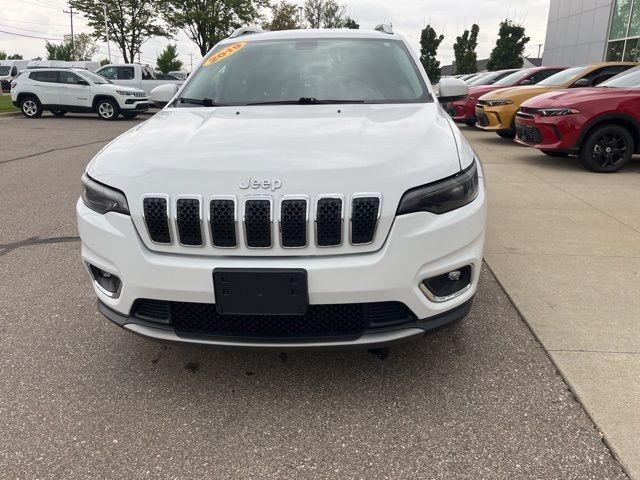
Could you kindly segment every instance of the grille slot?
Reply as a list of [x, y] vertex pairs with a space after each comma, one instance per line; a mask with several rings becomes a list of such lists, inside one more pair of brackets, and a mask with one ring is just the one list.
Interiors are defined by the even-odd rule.
[[280, 219], [281, 241], [282, 246], [286, 248], [300, 248], [306, 246], [307, 242], [307, 235], [308, 205], [306, 199], [285, 199], [281, 201], [280, 214]]
[[214, 336], [227, 336], [251, 338], [283, 338], [360, 336], [368, 329], [380, 328], [415, 321], [415, 315], [402, 303], [398, 302], [310, 305], [307, 314], [300, 316], [276, 315], [229, 315], [217, 313], [215, 304], [180, 302], [173, 302], [145, 299], [138, 299], [132, 310], [134, 316], [153, 321], [161, 321], [166, 324], [170, 318], [177, 335], [196, 334]]
[[180, 242], [184, 246], [202, 246], [201, 218], [200, 217], [200, 200], [191, 198], [182, 198], [177, 200], [177, 224]]
[[213, 246], [223, 248], [232, 248], [237, 246], [236, 229], [236, 212], [235, 201], [232, 199], [212, 199], [210, 202], [210, 227]]
[[343, 202], [342, 198], [336, 197], [324, 197], [317, 200], [316, 223], [316, 239], [317, 245], [321, 247], [336, 246], [341, 245], [342, 241], [343, 209]]
[[171, 243], [167, 209], [167, 199], [163, 198], [149, 197], [143, 199], [143, 208], [145, 221], [148, 231], [150, 237], [153, 242], [163, 244], [167, 244]]
[[380, 201], [380, 197], [373, 197], [368, 196], [364, 197], [357, 197], [352, 200], [351, 229], [351, 243], [355, 245], [368, 244], [373, 241], [379, 216]]
[[531, 144], [538, 144], [542, 143], [542, 138], [539, 130], [535, 127], [530, 126], [526, 125], [521, 125], [516, 123], [516, 135], [518, 139], [526, 143]]
[[244, 218], [244, 223], [247, 246], [251, 248], [268, 248], [272, 245], [271, 222], [271, 199], [251, 199], [245, 201]]

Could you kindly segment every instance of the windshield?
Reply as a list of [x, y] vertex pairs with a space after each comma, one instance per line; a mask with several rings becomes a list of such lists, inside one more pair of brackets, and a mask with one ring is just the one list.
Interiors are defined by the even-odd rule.
[[0, 75], [7, 75], [10, 73], [11, 67], [12, 66], [0, 66]]
[[111, 83], [110, 81], [103, 77], [99, 75], [92, 72], [86, 71], [75, 71], [86, 80], [90, 80], [92, 83], [97, 84], [104, 84]]
[[431, 101], [430, 96], [415, 64], [401, 41], [370, 39], [293, 39], [282, 40], [227, 43], [216, 48], [205, 60], [183, 91], [179, 106], [183, 103], [191, 104], [205, 101], [203, 105], [229, 105], [305, 103], [414, 103]]
[[619, 74], [607, 81], [600, 84], [599, 87], [617, 88], [640, 89], [640, 67], [636, 67]]
[[557, 86], [562, 85], [573, 79], [577, 80], [576, 76], [577, 77], [581, 75], [586, 72], [590, 68], [587, 66], [580, 66], [567, 69], [557, 73], [538, 83], [537, 85], [542, 86]]
[[495, 72], [490, 72], [485, 75], [481, 78], [477, 79], [470, 83], [470, 86], [492, 85], [498, 80], [509, 74], [509, 72], [499, 71], [493, 71]]
[[510, 86], [516, 84], [516, 83], [530, 75], [533, 69], [525, 69], [523, 70], [517, 71], [510, 74], [495, 82], [494, 85]]

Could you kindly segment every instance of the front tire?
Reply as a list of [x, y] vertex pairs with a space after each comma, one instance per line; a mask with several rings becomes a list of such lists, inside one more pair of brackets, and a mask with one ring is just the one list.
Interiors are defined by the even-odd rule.
[[50, 111], [54, 116], [58, 117], [62, 117], [68, 112], [64, 110], [52, 110]]
[[589, 134], [584, 141], [580, 150], [579, 159], [583, 166], [592, 171], [599, 173], [611, 173], [618, 170], [629, 161], [634, 149], [634, 144], [633, 139], [629, 131], [621, 126], [612, 124], [600, 127]]
[[496, 132], [499, 137], [506, 139], [514, 139], [516, 135], [515, 136], [515, 132], [514, 128], [509, 130], [504, 130], [498, 131]]
[[469, 127], [475, 127], [476, 122], [475, 118], [474, 120], [469, 120], [465, 121], [465, 124]]
[[24, 116], [28, 118], [38, 118], [42, 115], [43, 111], [42, 106], [37, 97], [33, 96], [26, 96], [20, 101], [21, 110]]
[[108, 99], [100, 99], [96, 104], [96, 112], [101, 119], [108, 121], [113, 121], [117, 119], [119, 114], [119, 108], [115, 101]]

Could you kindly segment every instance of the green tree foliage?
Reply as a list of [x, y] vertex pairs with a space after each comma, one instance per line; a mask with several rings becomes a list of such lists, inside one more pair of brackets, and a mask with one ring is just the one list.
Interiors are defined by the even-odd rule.
[[304, 6], [304, 15], [307, 22], [311, 28], [344, 28], [347, 20], [345, 13], [346, 7], [338, 3], [334, 0], [306, 0]]
[[205, 55], [217, 43], [228, 36], [237, 28], [244, 25], [251, 25], [262, 19], [261, 9], [269, 6], [269, 0], [164, 0], [161, 2], [165, 21], [173, 28], [184, 30], [188, 37], [199, 47], [201, 55]]
[[97, 47], [89, 34], [83, 33], [74, 36], [73, 43], [70, 35], [65, 35], [62, 44], [54, 44], [46, 41], [47, 58], [50, 60], [83, 61], [90, 61], [97, 51]]
[[360, 26], [355, 19], [352, 18], [347, 16], [343, 26], [348, 29], [360, 29]]
[[299, 27], [298, 16], [298, 6], [285, 0], [281, 0], [280, 2], [271, 6], [271, 21], [263, 23], [263, 28], [270, 31], [285, 30], [295, 29]]
[[22, 60], [23, 58], [24, 57], [20, 54], [16, 54], [18, 53], [11, 55], [7, 56], [7, 60]]
[[157, 67], [161, 72], [165, 74], [171, 71], [176, 71], [181, 69], [183, 63], [178, 57], [177, 49], [177, 45], [173, 44], [168, 44], [167, 46], [161, 53], [157, 58]]
[[4, 60], [8, 57], [7, 56], [6, 52], [5, 52], [1, 50], [0, 51], [0, 60]]
[[103, 58], [105, 59], [100, 60], [100, 66], [104, 66], [109, 64], [111, 63], [108, 58]]
[[456, 67], [456, 74], [464, 74], [477, 72], [477, 55], [475, 50], [477, 46], [477, 42], [479, 31], [479, 27], [477, 24], [473, 24], [471, 30], [465, 30], [462, 36], [458, 36], [454, 45], [454, 52]]
[[170, 30], [159, 23], [160, 15], [160, 3], [153, 0], [104, 0], [100, 2], [93, 0], [69, 0], [70, 5], [84, 14], [88, 21], [88, 25], [94, 29], [94, 37], [106, 41], [105, 22], [102, 3], [107, 6], [107, 25], [110, 41], [115, 42], [122, 54], [125, 63], [131, 63], [144, 42], [153, 36], [169, 36]]
[[57, 60], [70, 61], [74, 60], [73, 55], [73, 47], [71, 42], [64, 41], [60, 44], [51, 43], [47, 41], [45, 45], [48, 60]]
[[420, 60], [432, 83], [437, 83], [440, 78], [440, 63], [436, 58], [437, 50], [445, 37], [442, 35], [437, 35], [435, 30], [430, 25], [426, 25], [426, 27], [422, 30], [420, 42], [421, 47], [420, 52]]
[[526, 45], [529, 42], [530, 38], [526, 36], [524, 27], [515, 24], [509, 20], [501, 22], [497, 41], [495, 46], [491, 53], [489, 61], [487, 65], [488, 70], [492, 71], [511, 68], [521, 68], [523, 64], [522, 56]]

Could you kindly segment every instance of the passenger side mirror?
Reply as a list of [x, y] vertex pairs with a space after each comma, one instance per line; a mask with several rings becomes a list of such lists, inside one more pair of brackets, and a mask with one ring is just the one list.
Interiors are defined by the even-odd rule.
[[161, 108], [167, 105], [172, 99], [176, 94], [178, 90], [178, 86], [174, 84], [167, 84], [156, 87], [150, 91], [150, 99], [152, 103]]
[[455, 78], [442, 78], [438, 86], [438, 99], [440, 103], [445, 103], [463, 99], [468, 96], [468, 86], [465, 82]]
[[531, 79], [526, 79], [519, 83], [521, 84], [518, 84], [522, 86], [533, 85], [533, 81], [532, 83]]
[[577, 80], [572, 86], [572, 88], [588, 87], [591, 85], [589, 80], [585, 78], [584, 78]]

